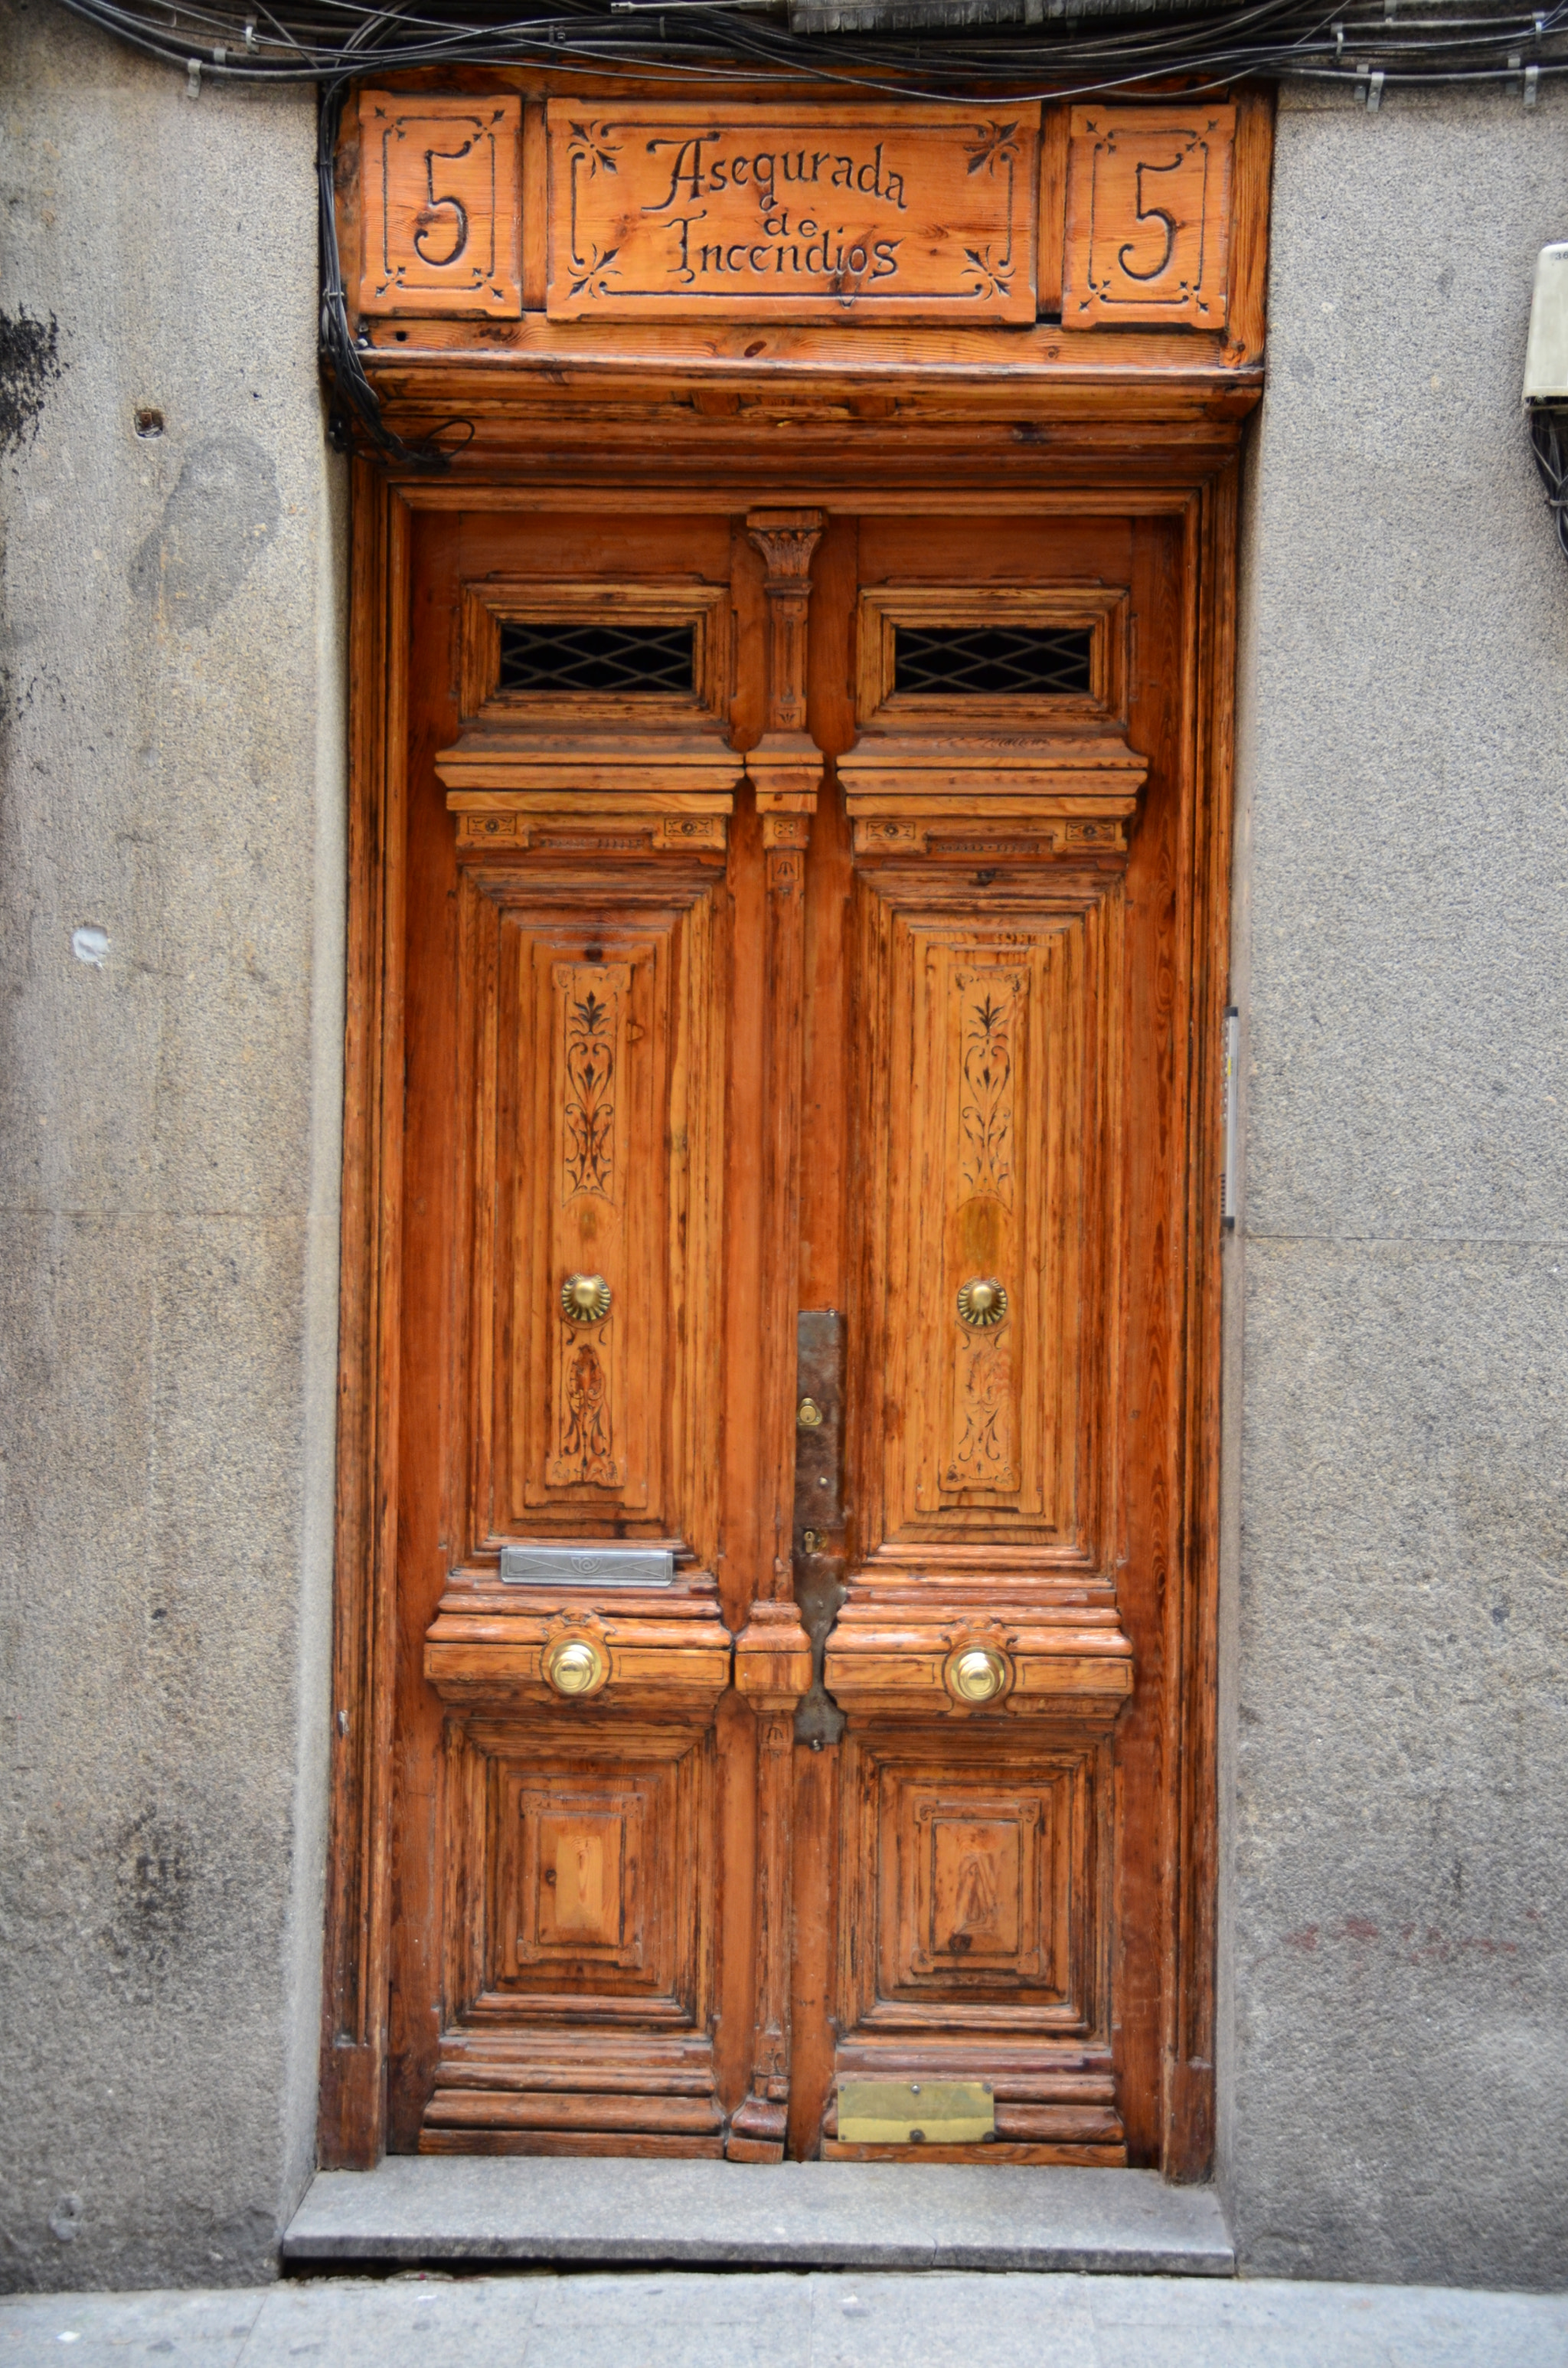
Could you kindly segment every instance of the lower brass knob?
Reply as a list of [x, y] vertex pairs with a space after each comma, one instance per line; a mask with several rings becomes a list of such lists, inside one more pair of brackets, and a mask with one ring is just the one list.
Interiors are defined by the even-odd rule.
[[546, 1647], [542, 1659], [542, 1672], [547, 1682], [562, 1697], [582, 1698], [598, 1691], [609, 1675], [608, 1656], [597, 1642], [584, 1638], [558, 1638]]
[[973, 1644], [960, 1648], [952, 1655], [944, 1672], [946, 1687], [957, 1701], [971, 1706], [982, 1706], [999, 1698], [1009, 1683], [1010, 1670], [1006, 1657], [993, 1646]]

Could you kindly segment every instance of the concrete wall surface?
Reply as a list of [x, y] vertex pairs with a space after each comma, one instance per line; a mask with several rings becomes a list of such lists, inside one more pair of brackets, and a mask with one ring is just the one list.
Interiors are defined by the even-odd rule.
[[1244, 1215], [1228, 1271], [1228, 1538], [1223, 1645], [1222, 2183], [1244, 2261], [1255, 2272], [1539, 2287], [1568, 2279], [1568, 567], [1556, 548], [1520, 422], [1519, 390], [1535, 252], [1568, 232], [1568, 105], [1554, 96], [1527, 113], [1517, 94], [1390, 97], [1379, 112], [1286, 94], [1280, 110], [1273, 211], [1268, 393], [1252, 440], [1244, 529], [1235, 962], [1246, 1081]]
[[[6, 211], [0, 276], [0, 529], [4, 536], [0, 834], [0, 1679], [4, 1723], [0, 1896], [0, 2279], [16, 2287], [228, 2282], [263, 2276], [312, 2157], [327, 1709], [344, 891], [340, 468], [325, 449], [317, 371], [313, 93], [199, 92], [41, 0], [0, 0], [0, 121]], [[165, 432], [139, 438], [134, 414], [157, 409]]]
[[[343, 483], [324, 442], [316, 369], [313, 96], [186, 85], [39, 0], [0, 0], [0, 117], [7, 238], [0, 264], [0, 2282], [76, 2289], [261, 2278], [312, 2158], [327, 1723], [343, 927]], [[1245, 1025], [1244, 1221], [1227, 1254], [1221, 2174], [1244, 2264], [1257, 2273], [1534, 2286], [1562, 2283], [1568, 2260], [1568, 582], [1534, 480], [1517, 403], [1534, 252], [1568, 230], [1568, 96], [1502, 97], [1283, 100], [1272, 233], [1271, 386], [1251, 443], [1244, 549], [1235, 983]]]

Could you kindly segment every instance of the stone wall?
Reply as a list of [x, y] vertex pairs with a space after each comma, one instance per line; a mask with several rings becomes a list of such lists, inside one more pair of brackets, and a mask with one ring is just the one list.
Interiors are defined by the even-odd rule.
[[1517, 96], [1387, 99], [1381, 112], [1286, 96], [1279, 119], [1273, 212], [1268, 397], [1253, 433], [1244, 533], [1236, 950], [1246, 1099], [1243, 1222], [1229, 1256], [1224, 1692], [1226, 1839], [1222, 1936], [1221, 2180], [1244, 2261], [1255, 2272], [1525, 2285], [1561, 2283], [1568, 2259], [1568, 575], [1538, 492], [1518, 404], [1534, 255], [1568, 231], [1568, 106], [1554, 97], [1527, 113]]
[[[6, 1788], [0, 1804], [0, 2011], [9, 2069], [0, 2135], [0, 2279], [47, 2287], [263, 2277], [312, 2155], [326, 1732], [342, 967], [342, 479], [324, 445], [314, 351], [313, 97], [201, 87], [102, 40], [44, 0], [0, 0], [8, 240], [0, 261], [0, 523], [4, 535], [0, 757], [0, 1635]], [[1245, 1017], [1244, 1221], [1228, 1251], [1221, 2178], [1247, 2267], [1261, 2272], [1549, 2284], [1568, 2259], [1568, 1974], [1562, 1942], [1568, 1825], [1564, 1470], [1568, 1463], [1568, 577], [1537, 494], [1517, 404], [1534, 251], [1568, 229], [1568, 104], [1390, 97], [1378, 114], [1288, 96], [1280, 118], [1273, 235], [1270, 392], [1252, 438], [1244, 536], [1235, 987]]]
[[[341, 667], [345, 547], [341, 467], [325, 450], [315, 359], [314, 95], [187, 85], [39, 0], [0, 0], [0, 103], [6, 207], [0, 279], [0, 526], [4, 538], [0, 757], [0, 1692], [5, 1709], [0, 1830], [0, 2018], [7, 2064], [0, 2135], [0, 2280], [26, 2287], [230, 2282], [262, 2276], [312, 2160], [327, 1714], [344, 889]], [[163, 433], [138, 436], [136, 414], [158, 412]]]

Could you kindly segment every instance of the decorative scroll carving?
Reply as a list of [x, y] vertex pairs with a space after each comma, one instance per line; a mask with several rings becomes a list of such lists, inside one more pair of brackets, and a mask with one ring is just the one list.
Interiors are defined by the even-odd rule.
[[1188, 108], [1077, 108], [1070, 121], [1062, 325], [1068, 329], [1119, 323], [1222, 330], [1227, 322], [1232, 166], [1236, 115], [1233, 106]]
[[1011, 1344], [1006, 1328], [993, 1334], [960, 1331], [956, 1345], [958, 1369], [955, 1394], [956, 1426], [961, 1425], [945, 1477], [948, 1486], [955, 1488], [977, 1486], [1010, 1492], [1019, 1484], [1013, 1451], [1013, 1382]]
[[431, 97], [409, 92], [364, 91], [359, 98], [363, 143], [364, 248], [358, 299], [362, 313], [473, 314], [512, 319], [521, 315], [519, 177], [521, 102], [518, 97]]
[[574, 1336], [566, 1352], [561, 1452], [549, 1468], [551, 1484], [614, 1486], [620, 1474], [612, 1454], [608, 1381], [597, 1350], [597, 1342]]

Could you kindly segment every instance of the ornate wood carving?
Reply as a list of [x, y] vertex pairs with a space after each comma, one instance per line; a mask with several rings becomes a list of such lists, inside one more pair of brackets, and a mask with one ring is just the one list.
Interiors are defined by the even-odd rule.
[[[825, 403], [856, 412], [873, 390], [926, 434], [947, 420], [946, 490], [960, 472], [983, 478], [982, 453], [1016, 476], [1017, 421], [1065, 437], [1054, 458], [1070, 470], [1089, 442], [1116, 463], [1136, 422], [1146, 451], [1153, 422], [1193, 460], [1209, 421], [1213, 456], [1188, 482], [1210, 473], [1232, 428], [1228, 402], [1261, 392], [1272, 97], [1255, 90], [1202, 108], [1025, 102], [963, 112], [892, 100], [857, 108], [790, 89], [760, 103], [710, 90], [670, 101], [668, 87], [612, 73], [562, 82], [544, 63], [469, 75], [465, 93], [365, 93], [410, 124], [393, 151], [392, 240], [388, 247], [381, 128], [347, 108], [336, 178], [339, 244], [361, 358], [400, 432], [419, 438], [460, 417], [473, 433], [459, 466], [535, 450], [551, 476], [569, 449], [598, 464], [622, 445], [708, 450], [711, 416], [748, 420], [759, 457], [773, 446], [780, 416], [823, 421]], [[513, 109], [512, 129], [497, 151], [497, 268], [478, 269], [489, 205], [483, 149], [463, 144], [493, 108]], [[1080, 129], [1085, 119], [1114, 131], [1100, 170]], [[510, 208], [502, 196], [520, 97], [523, 126]], [[540, 372], [557, 372], [562, 414], [538, 401]], [[960, 386], [988, 415], [960, 421], [949, 398]], [[1199, 134], [1202, 148], [1180, 153], [1165, 135], [1170, 126]], [[493, 398], [509, 381], [517, 407]], [[735, 507], [764, 491], [755, 476]]]
[[[937, 455], [900, 417], [897, 464], [921, 493], [903, 517], [881, 483], [857, 522], [834, 523], [817, 571], [811, 706], [822, 744], [840, 749], [855, 731], [857, 591], [1085, 587], [1096, 574], [1137, 612], [1123, 695], [1033, 720], [1010, 775], [998, 728], [980, 766], [886, 766], [849, 818], [784, 806], [730, 824], [728, 792], [677, 787], [686, 726], [608, 733], [595, 785], [563, 789], [559, 771], [527, 786], [531, 741], [550, 736], [498, 717], [501, 758], [472, 754], [455, 666], [463, 582], [585, 581], [613, 541], [627, 579], [666, 564], [711, 589], [746, 495], [725, 508], [751, 427], [713, 426], [717, 472], [699, 508], [678, 514], [679, 466], [660, 446], [656, 475], [609, 526], [571, 445], [576, 400], [540, 383], [540, 418], [562, 439], [560, 472], [497, 484], [415, 488], [414, 589], [367, 544], [385, 600], [388, 691], [373, 731], [358, 711], [357, 778], [386, 800], [394, 757], [411, 750], [390, 980], [406, 947], [413, 966], [373, 1011], [380, 1349], [347, 1296], [346, 1374], [375, 1359], [379, 1445], [347, 1501], [349, 1585], [339, 1664], [349, 1738], [370, 1705], [385, 1721], [355, 1764], [389, 1773], [368, 1802], [339, 1778], [335, 1849], [394, 1824], [358, 1965], [337, 1890], [328, 2093], [339, 2159], [375, 2150], [386, 2032], [392, 2143], [445, 2150], [763, 2152], [814, 2149], [835, 2063], [840, 2077], [986, 2078], [996, 2097], [995, 2160], [1204, 2160], [1211, 1738], [1202, 1693], [1212, 1646], [1211, 1095], [1193, 1064], [1221, 976], [1230, 493], [1182, 504], [1180, 466], [1141, 451], [1139, 495], [1103, 473], [1082, 518], [1057, 454], [1018, 448], [1023, 504], [968, 514]], [[848, 1464], [838, 1531], [856, 1580], [827, 1648], [826, 1680], [848, 1720], [790, 1736], [810, 1648], [790, 1600], [788, 1448], [763, 1350], [804, 1280], [813, 1306], [843, 1309], [851, 1359]], [[501, 1585], [496, 1541], [617, 1536], [675, 1548], [673, 1589], [626, 1588], [580, 1608], [560, 1588]], [[574, 1477], [551, 1489], [562, 1342], [585, 1335], [601, 1359], [614, 1484]], [[352, 1541], [375, 1518], [397, 1540], [401, 1634], [366, 1648]], [[617, 1990], [673, 1960], [690, 1871], [710, 1912], [704, 1987]], [[861, 421], [820, 437], [821, 479], [796, 449], [774, 481], [812, 491], [866, 468]], [[1016, 1254], [1035, 1272], [995, 1323], [960, 1331], [959, 1291]], [[702, 1759], [688, 1798], [706, 1806], [668, 1861], [649, 1872], [671, 1766]], [[1065, 1922], [1040, 1873], [1093, 1804], [1093, 1882], [1074, 1875]], [[739, 716], [758, 729], [766, 605], [746, 576]], [[569, 1708], [551, 1683], [549, 1656], [572, 1641], [608, 1661], [602, 1687]], [[560, 1275], [628, 1261], [604, 1315], [566, 1320]], [[938, 735], [921, 711], [858, 718], [870, 756], [901, 736], [927, 758]], [[430, 763], [500, 762], [496, 787], [453, 785], [445, 808]], [[621, 996], [608, 1071], [608, 1019], [573, 1035], [566, 1003]], [[987, 1704], [958, 1690], [959, 1665], [994, 1656], [1005, 1682]], [[970, 1336], [1012, 1345], [966, 1396]], [[360, 812], [360, 847], [377, 862], [395, 802]], [[1123, 1803], [1114, 1920], [1107, 1884], [1112, 1798]], [[916, 1241], [934, 1255], [928, 1306], [910, 1281]], [[906, 1351], [880, 1429], [865, 1404]], [[878, 1816], [868, 1827], [858, 1769], [877, 1759]], [[891, 1224], [892, 1162], [919, 1166]], [[1085, 805], [1110, 759], [1122, 803]], [[915, 1465], [928, 1474], [927, 1505], [894, 1496]], [[860, 1904], [841, 1916], [854, 1831]], [[474, 1742], [442, 1758], [443, 1714]], [[806, 1048], [793, 1113], [789, 1036]], [[1074, 2009], [1080, 2028], [1008, 2019]], [[835, 2034], [861, 1991], [876, 2011]], [[722, 742], [711, 711], [695, 719], [705, 747]], [[983, 1273], [958, 1247], [1001, 1246]]]
[[[1126, 587], [1098, 584], [885, 584], [862, 587], [856, 614], [858, 741], [837, 762], [861, 854], [903, 845], [968, 856], [1016, 840], [1024, 855], [1051, 856], [1068, 848], [1120, 852], [1148, 767], [1127, 742], [1129, 602]], [[987, 628], [1072, 631], [1087, 635], [1089, 689], [1081, 692], [910, 692], [897, 688], [897, 634], [903, 628]]]
[[745, 320], [1032, 321], [1036, 311], [1034, 188], [1040, 107], [1028, 101], [960, 118], [938, 107], [646, 104], [621, 109], [552, 98], [546, 108], [551, 197], [547, 306], [551, 318]]
[[[825, 523], [821, 510], [748, 512], [746, 522], [748, 537], [764, 560], [767, 623], [766, 726], [760, 742], [745, 756], [747, 776], [755, 782], [759, 808], [769, 815], [766, 843], [770, 850], [805, 846], [805, 832], [785, 824], [786, 813], [804, 815], [813, 811], [824, 759], [806, 730], [806, 666], [811, 561]], [[787, 861], [778, 874], [781, 880], [793, 876]]]
[[[838, 1991], [839, 2077], [991, 2078], [996, 2089], [998, 2145], [950, 2150], [957, 2158], [1126, 2160], [1110, 2081], [1108, 1877], [1109, 1757], [1103, 1742], [1031, 1740], [994, 1725], [944, 1737], [853, 1731], [844, 1748]], [[856, 2152], [829, 2139], [829, 2154]]]
[[[866, 1299], [858, 1314], [859, 1520], [863, 1566], [944, 1568], [946, 1548], [986, 1546], [991, 1585], [1001, 1565], [1040, 1572], [1093, 1566], [1101, 1492], [1093, 1447], [1111, 1345], [1099, 1316], [1116, 1256], [1119, 894], [1030, 873], [994, 883], [981, 926], [967, 874], [878, 864], [858, 885], [864, 1196], [859, 1206]], [[1003, 1286], [998, 1321], [966, 1322], [960, 1296], [977, 1279]]]
[[360, 311], [370, 315], [479, 314], [496, 319], [516, 318], [521, 312], [519, 197], [521, 101], [513, 96], [429, 97], [420, 92], [361, 91], [363, 244], [358, 297]]
[[758, 1484], [764, 1516], [763, 1551], [747, 1626], [737, 1642], [736, 1686], [756, 1711], [756, 1968], [751, 2090], [734, 2115], [727, 2150], [734, 2159], [778, 2159], [787, 2126], [790, 2054], [790, 1993], [792, 1966], [791, 1818], [794, 1706], [812, 1682], [812, 1649], [793, 1602], [790, 1527], [794, 1452], [793, 1360], [798, 1290], [799, 1173], [801, 1151], [805, 854], [823, 758], [806, 729], [806, 662], [811, 562], [825, 521], [817, 509], [748, 512], [746, 534], [765, 563], [767, 620], [764, 734], [746, 758], [763, 828], [765, 913], [761, 1417]]
[[631, 2150], [717, 2154], [722, 2148], [709, 2026], [713, 1980], [712, 1815], [713, 1752], [710, 1729], [622, 1723], [592, 1711], [517, 1726], [472, 1716], [448, 1722], [444, 1791], [449, 1872], [445, 1921], [448, 2020], [419, 2141], [425, 2151], [479, 2146], [509, 2152], [603, 2151], [607, 2142]]
[[[729, 747], [728, 730], [734, 663], [730, 587], [665, 576], [551, 580], [487, 578], [463, 586], [459, 694], [464, 728], [458, 741], [437, 757], [437, 774], [460, 813], [550, 811], [569, 792], [574, 814], [595, 811], [579, 801], [591, 795], [601, 813], [687, 813], [686, 842], [723, 845], [723, 838], [698, 840], [697, 818], [730, 813], [743, 761]], [[691, 690], [510, 690], [500, 688], [503, 631], [510, 624], [568, 629], [661, 627], [691, 633]], [[674, 826], [665, 824], [660, 844], [668, 844]]]
[[1080, 329], [1109, 322], [1220, 330], [1228, 317], [1233, 155], [1236, 131], [1236, 108], [1203, 103], [1190, 108], [1087, 107], [1073, 108], [1068, 149], [1063, 328]]
[[[673, 854], [642, 871], [594, 873], [592, 914], [585, 912], [572, 852], [556, 847], [497, 871], [465, 862], [459, 898], [463, 1048], [458, 1091], [472, 1115], [467, 1166], [472, 1272], [469, 1316], [471, 1506], [460, 1565], [483, 1578], [506, 1538], [599, 1535], [611, 1518], [624, 1535], [676, 1539], [710, 1568], [716, 1544], [711, 1428], [717, 1384], [718, 1327], [711, 1300], [693, 1281], [710, 1272], [722, 1223], [723, 1026], [715, 991], [722, 959], [711, 875], [692, 872]], [[568, 1309], [561, 1295], [568, 1276], [600, 1277], [609, 1296], [603, 1313]]]

